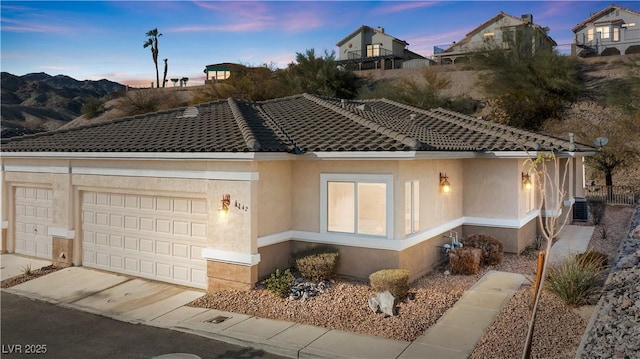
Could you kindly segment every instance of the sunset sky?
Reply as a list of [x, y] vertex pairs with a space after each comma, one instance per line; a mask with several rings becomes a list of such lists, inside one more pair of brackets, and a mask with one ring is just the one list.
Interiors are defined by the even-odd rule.
[[[203, 84], [205, 65], [223, 62], [234, 62], [249, 65], [271, 64], [282, 68], [294, 60], [296, 53], [313, 48], [319, 53], [336, 50], [336, 43], [362, 25], [385, 28], [386, 33], [409, 43], [409, 49], [425, 56], [432, 56], [434, 45], [442, 45], [461, 40], [469, 31], [503, 11], [514, 16], [533, 14], [534, 23], [550, 28], [550, 36], [559, 44], [558, 51], [568, 53], [573, 36], [572, 27], [611, 4], [611, 1], [313, 1], [39, 1], [3, 1], [1, 7], [1, 70], [17, 75], [44, 71], [51, 75], [64, 74], [79, 80], [109, 80], [134, 86], [149, 86], [155, 79], [155, 69], [149, 48], [143, 48], [147, 31], [156, 27], [162, 35], [159, 40], [159, 69], [162, 77], [163, 66], [162, 59], [168, 58], [169, 70], [168, 78], [189, 77], [189, 85]], [[640, 11], [639, 2], [621, 1], [617, 5]]]

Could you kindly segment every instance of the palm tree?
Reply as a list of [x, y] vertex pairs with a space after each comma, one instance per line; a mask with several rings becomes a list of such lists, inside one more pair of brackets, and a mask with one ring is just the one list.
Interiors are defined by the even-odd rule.
[[157, 62], [158, 56], [158, 37], [163, 35], [157, 31], [157, 27], [145, 33], [148, 38], [144, 43], [143, 48], [151, 47], [151, 51], [153, 60], [155, 65], [156, 75], [156, 86], [159, 87], [159, 83], [158, 60]]

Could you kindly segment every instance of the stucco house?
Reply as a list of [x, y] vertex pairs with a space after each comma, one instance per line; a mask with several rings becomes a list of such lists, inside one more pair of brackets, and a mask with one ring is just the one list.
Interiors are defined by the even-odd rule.
[[488, 47], [492, 48], [496, 47], [506, 49], [511, 48], [515, 42], [520, 41], [530, 46], [532, 53], [539, 49], [551, 49], [558, 45], [547, 33], [547, 29], [540, 26], [534, 23], [532, 14], [527, 14], [517, 17], [501, 12], [495, 16], [471, 31], [461, 40], [449, 45], [440, 45], [434, 47], [434, 57], [438, 64], [452, 64], [457, 62], [468, 61], [471, 55]]
[[224, 62], [226, 63], [221, 63], [206, 65], [204, 70], [205, 76], [206, 74], [205, 84], [214, 82], [223, 81], [229, 79], [234, 72], [238, 72], [246, 68], [245, 66], [240, 64], [232, 63]]
[[423, 56], [411, 51], [407, 48], [409, 44], [405, 41], [394, 37], [386, 33], [384, 28], [380, 27], [374, 28], [364, 25], [362, 25], [337, 43], [338, 51], [338, 55], [337, 62], [345, 67], [351, 64], [357, 65], [356, 70], [379, 69], [395, 69], [402, 68], [404, 63], [411, 61], [418, 61], [424, 66], [431, 64], [432, 60], [427, 59]]
[[79, 265], [210, 290], [227, 288], [248, 289], [278, 268], [288, 268], [291, 253], [317, 245], [332, 245], [340, 250], [339, 274], [362, 278], [381, 268], [408, 268], [411, 281], [425, 274], [444, 258], [440, 246], [451, 241], [450, 235], [465, 236], [472, 233], [489, 233], [504, 243], [506, 252], [519, 252], [536, 239], [539, 197], [525, 185], [529, 169], [523, 164], [528, 152], [552, 150], [569, 166], [563, 212], [544, 215], [567, 215], [574, 197], [584, 195], [582, 160], [595, 149], [574, 141], [521, 130], [442, 109], [425, 110], [386, 100], [349, 101], [306, 94], [260, 102], [248, 102], [231, 99], [201, 104], [197, 106], [123, 118], [102, 123], [2, 140], [2, 251], [52, 259], [58, 263]]
[[574, 34], [574, 42], [572, 45], [572, 55], [584, 57], [635, 54], [640, 53], [640, 12], [613, 4], [598, 12], [592, 14], [585, 20], [575, 26], [572, 30]]

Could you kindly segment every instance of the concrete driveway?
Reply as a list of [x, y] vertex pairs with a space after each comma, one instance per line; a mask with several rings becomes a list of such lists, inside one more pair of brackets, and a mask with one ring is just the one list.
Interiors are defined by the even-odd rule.
[[[61, 305], [111, 317], [120, 320], [130, 322], [148, 322], [179, 308], [205, 294], [205, 291], [179, 286], [81, 267], [69, 267], [3, 290], [8, 292]], [[18, 266], [24, 266], [26, 258], [14, 255], [4, 254], [0, 258], [2, 262], [2, 279], [23, 273]], [[32, 263], [40, 265], [41, 263], [27, 259]], [[46, 266], [52, 263], [43, 261]]]

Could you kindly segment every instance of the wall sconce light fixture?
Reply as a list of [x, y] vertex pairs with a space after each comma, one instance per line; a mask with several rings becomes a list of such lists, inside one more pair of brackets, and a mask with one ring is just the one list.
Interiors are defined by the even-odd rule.
[[220, 218], [226, 218], [228, 214], [230, 203], [231, 203], [230, 198], [230, 194], [226, 194], [222, 196], [221, 204], [221, 208], [218, 209], [218, 213]]
[[443, 193], [449, 193], [451, 188], [451, 186], [448, 180], [448, 177], [445, 172], [445, 174], [440, 173], [440, 186], [442, 190]]
[[531, 190], [532, 186], [532, 182], [529, 173], [524, 173], [523, 171], [522, 176], [522, 184], [525, 190]]

